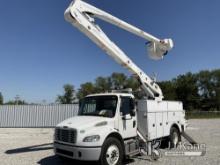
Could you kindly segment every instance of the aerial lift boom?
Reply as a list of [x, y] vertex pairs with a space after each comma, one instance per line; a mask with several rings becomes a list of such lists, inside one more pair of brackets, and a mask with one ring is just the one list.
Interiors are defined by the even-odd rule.
[[[95, 20], [97, 18], [119, 27], [140, 37], [148, 41], [147, 47], [149, 56], [153, 59], [158, 60], [163, 58], [169, 50], [173, 48], [173, 43], [171, 39], [165, 39], [161, 40], [97, 8], [87, 3], [80, 0], [75, 0], [70, 5], [65, 12], [65, 19], [78, 29], [88, 37], [109, 55], [118, 63], [130, 71], [139, 81], [144, 93], [148, 98], [136, 99], [133, 94], [129, 93], [118, 92], [94, 94], [86, 96], [83, 100], [79, 110], [79, 114], [75, 117], [65, 120], [56, 126], [54, 142], [54, 150], [57, 155], [79, 160], [94, 161], [99, 160], [101, 165], [110, 165], [121, 164], [124, 157], [137, 155], [142, 152], [156, 159], [160, 157], [160, 152], [154, 147], [160, 145], [159, 139], [164, 139], [170, 142], [172, 146], [176, 146], [181, 141], [180, 136], [184, 132], [186, 125], [185, 118], [185, 113], [181, 102], [175, 101], [162, 101], [163, 97], [163, 93], [155, 81], [146, 74], [113, 42], [108, 37], [96, 23]], [[184, 134], [186, 138], [190, 136]], [[150, 100], [150, 98], [155, 100]], [[135, 105], [135, 100], [137, 104]]]
[[161, 40], [155, 37], [148, 33], [143, 31], [138, 28], [123, 21], [113, 16], [108, 13], [97, 8], [83, 1], [79, 0], [74, 0], [70, 5], [65, 12], [65, 19], [69, 22], [76, 27], [87, 36], [116, 61], [121, 65], [126, 68], [137, 78], [140, 83], [141, 87], [144, 91], [147, 97], [160, 101], [163, 99], [163, 94], [159, 86], [132, 61], [115, 43], [111, 41], [108, 37], [102, 30], [95, 22], [95, 18], [98, 18], [109, 23], [119, 27], [140, 37], [148, 40], [147, 49], [148, 47], [148, 53], [151, 58], [157, 60], [162, 59], [167, 53], [167, 52], [173, 48], [173, 42], [171, 39], [167, 39]]

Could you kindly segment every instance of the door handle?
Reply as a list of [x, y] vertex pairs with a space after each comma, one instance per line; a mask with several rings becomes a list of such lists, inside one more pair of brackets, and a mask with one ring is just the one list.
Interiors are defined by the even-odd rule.
[[136, 121], [134, 119], [133, 124], [133, 128], [137, 127], [136, 126]]

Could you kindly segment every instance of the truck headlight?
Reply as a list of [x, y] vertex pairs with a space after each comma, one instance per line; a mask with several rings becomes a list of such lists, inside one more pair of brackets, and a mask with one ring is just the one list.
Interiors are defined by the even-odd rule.
[[94, 135], [92, 136], [88, 136], [83, 139], [83, 142], [96, 142], [100, 140], [100, 136], [98, 135]]

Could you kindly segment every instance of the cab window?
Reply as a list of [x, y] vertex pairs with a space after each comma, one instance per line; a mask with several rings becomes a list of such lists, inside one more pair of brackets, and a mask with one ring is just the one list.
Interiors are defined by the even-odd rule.
[[132, 110], [132, 108], [131, 104], [133, 100], [131, 99], [133, 98], [127, 97], [121, 97], [121, 102], [120, 111], [123, 116], [130, 114]]

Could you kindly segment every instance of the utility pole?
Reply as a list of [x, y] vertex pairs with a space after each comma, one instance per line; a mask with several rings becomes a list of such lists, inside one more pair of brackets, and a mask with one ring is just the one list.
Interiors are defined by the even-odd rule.
[[18, 105], [20, 98], [19, 94], [18, 96], [17, 94], [15, 97], [15, 104]]

